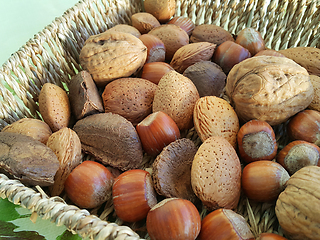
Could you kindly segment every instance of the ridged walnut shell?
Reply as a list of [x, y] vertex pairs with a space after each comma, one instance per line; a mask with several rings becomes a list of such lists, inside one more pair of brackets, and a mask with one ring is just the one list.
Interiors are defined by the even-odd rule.
[[247, 59], [234, 66], [228, 75], [226, 86], [226, 93], [240, 120], [246, 122], [250, 120], [255, 119], [266, 121], [271, 125], [276, 125], [285, 121], [298, 112], [306, 108], [312, 101], [314, 93], [313, 87], [307, 70], [288, 58], [269, 56], [259, 56]]
[[275, 212], [280, 225], [287, 237], [293, 240], [318, 240], [320, 235], [320, 194], [320, 167], [316, 166], [308, 166], [301, 169], [291, 176], [287, 183], [286, 189], [280, 194], [276, 203]]
[[147, 56], [147, 47], [143, 44], [141, 40], [129, 33], [119, 32], [111, 30], [97, 35], [90, 36], [85, 43], [80, 53], [80, 63], [84, 69], [88, 71], [98, 86], [104, 86], [109, 82], [115, 79], [123, 77], [128, 77], [137, 72], [145, 63]]

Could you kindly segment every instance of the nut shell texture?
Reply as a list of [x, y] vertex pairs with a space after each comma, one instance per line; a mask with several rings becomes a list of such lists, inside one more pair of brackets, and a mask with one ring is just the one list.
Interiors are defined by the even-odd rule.
[[241, 171], [240, 161], [235, 150], [229, 142], [222, 137], [215, 136], [209, 138], [201, 144], [193, 160], [191, 171], [191, 179], [192, 187], [195, 193], [208, 210], [213, 210], [220, 208], [234, 209], [237, 205], [240, 197]]
[[276, 203], [275, 212], [278, 219], [279, 223], [288, 239], [297, 240], [314, 240], [319, 239], [320, 233], [320, 192], [320, 167], [316, 166], [309, 166], [303, 168], [298, 171], [288, 180], [286, 189], [280, 194]]
[[105, 112], [111, 112], [116, 113], [122, 116], [131, 122], [135, 126], [152, 112], [152, 104], [155, 92], [157, 85], [147, 80], [140, 78], [121, 78], [113, 81], [106, 86], [102, 95], [103, 103]]
[[82, 144], [82, 148], [85, 152], [95, 156], [97, 160], [101, 161], [103, 164], [110, 165], [124, 171], [127, 170], [141, 167], [143, 156], [142, 144], [134, 126], [130, 122], [120, 115], [112, 113], [101, 113], [88, 116], [80, 120], [74, 125], [73, 129], [78, 135]]
[[271, 125], [276, 125], [285, 121], [298, 112], [306, 108], [311, 102], [313, 98], [313, 89], [308, 72], [302, 67], [297, 64], [293, 61], [287, 58], [271, 56], [259, 56], [247, 59], [234, 66], [227, 77], [226, 89], [226, 93], [230, 100], [239, 118], [245, 122], [254, 119], [263, 120], [267, 122]]
[[193, 112], [196, 101], [199, 99], [199, 94], [196, 87], [191, 80], [175, 71], [170, 71], [163, 76], [159, 81], [157, 90], [155, 92], [153, 104], [153, 112], [161, 111], [167, 114], [175, 121], [178, 126], [180, 130], [185, 130], [191, 128], [193, 125]]
[[176, 140], [163, 149], [163, 151], [157, 157], [153, 163], [152, 168], [153, 170], [152, 175], [154, 183], [154, 186], [158, 194], [162, 195], [168, 198], [169, 197], [183, 198], [195, 203], [196, 197], [193, 192], [191, 185], [191, 168], [192, 162], [197, 151], [197, 147], [192, 140], [185, 138]]
[[199, 99], [196, 104], [194, 110], [194, 125], [197, 132], [201, 140], [204, 141], [208, 138], [212, 136], [220, 136], [225, 138], [234, 147], [236, 147], [237, 138], [237, 134], [239, 130], [239, 121], [237, 115], [231, 105], [225, 100], [221, 98], [213, 96], [207, 96]]
[[182, 73], [190, 66], [198, 62], [211, 60], [210, 59], [212, 58], [215, 48], [216, 45], [208, 42], [201, 42], [197, 43], [191, 43], [181, 47], [175, 53], [170, 64], [177, 72]]
[[147, 56], [147, 48], [141, 41], [141, 40], [129, 33], [119, 32], [111, 30], [97, 35], [90, 36], [85, 43], [80, 53], [80, 62], [83, 68], [89, 72], [98, 86], [105, 86], [108, 82], [121, 77], [128, 77], [137, 72], [142, 67], [146, 60]]

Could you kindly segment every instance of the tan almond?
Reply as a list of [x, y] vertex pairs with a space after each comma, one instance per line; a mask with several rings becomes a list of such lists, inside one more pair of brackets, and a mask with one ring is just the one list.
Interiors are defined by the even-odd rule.
[[170, 63], [170, 64], [177, 72], [182, 73], [190, 66], [198, 62], [203, 61], [207, 61], [211, 59], [213, 55], [216, 45], [208, 42], [201, 42], [197, 43], [193, 43], [183, 46], [176, 51]]

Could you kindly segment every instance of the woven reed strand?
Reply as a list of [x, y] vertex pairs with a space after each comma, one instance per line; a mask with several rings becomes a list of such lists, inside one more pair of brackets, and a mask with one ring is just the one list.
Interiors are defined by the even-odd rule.
[[37, 192], [30, 188], [26, 187], [18, 181], [8, 179], [4, 174], [0, 174], [0, 197], [4, 199], [5, 198], [14, 203], [28, 209], [44, 219], [49, 219], [53, 222], [55, 222], [57, 226], [65, 225], [69, 230], [75, 234], [79, 234], [82, 238], [88, 238], [98, 240], [136, 240], [140, 239], [139, 235], [134, 232], [129, 228], [125, 226], [119, 226], [114, 223], [110, 223], [100, 220], [97, 216], [92, 215], [86, 210], [82, 210], [75, 206], [67, 205], [61, 197], [52, 197], [50, 198], [42, 192]]
[[[44, 83], [50, 82], [62, 87], [66, 87], [71, 77], [81, 70], [79, 63], [79, 53], [87, 38], [91, 35], [100, 33], [117, 24], [130, 23], [130, 15], [143, 10], [142, 0], [81, 0], [73, 7], [68, 10], [32, 38], [9, 58], [0, 68], [0, 130], [5, 126], [24, 117], [40, 118], [38, 111], [38, 96]], [[189, 16], [197, 24], [216, 24], [235, 34], [245, 27], [253, 27], [261, 32], [269, 48], [278, 49], [300, 46], [320, 47], [320, 31], [319, 27], [320, 13], [320, 1], [308, 0], [176, 0], [176, 16]], [[4, 175], [0, 175], [0, 196], [29, 209], [42, 217], [50, 219], [58, 225], [64, 224], [72, 231], [82, 236], [89, 236], [94, 239], [138, 239], [137, 235], [130, 229], [103, 221], [83, 210], [65, 204], [61, 198], [49, 198], [26, 187], [16, 181], [7, 179]], [[250, 211], [249, 207], [246, 212]]]

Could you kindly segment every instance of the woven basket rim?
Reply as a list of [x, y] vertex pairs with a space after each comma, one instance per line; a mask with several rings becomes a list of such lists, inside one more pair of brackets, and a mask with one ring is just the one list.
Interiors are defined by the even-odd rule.
[[[86, 38], [109, 28], [114, 24], [130, 22], [130, 14], [142, 11], [142, 0], [123, 0], [119, 1], [107, 0], [81, 0], [72, 7], [66, 10], [63, 15], [55, 19], [8, 58], [0, 68], [0, 77], [2, 88], [0, 106], [0, 130], [6, 125], [25, 117], [39, 118], [37, 111], [37, 97], [44, 82], [51, 82], [61, 86], [68, 83], [71, 77], [81, 69], [77, 61], [79, 51]], [[267, 38], [269, 47], [279, 49], [298, 46], [320, 47], [320, 29], [318, 23], [320, 19], [320, 1], [306, 0], [302, 1], [294, 0], [287, 1], [283, 0], [269, 0], [224, 1], [176, 0], [177, 6], [176, 15], [187, 16], [193, 19], [196, 25], [204, 23], [217, 24], [234, 33], [245, 27], [255, 27], [262, 31], [262, 35]], [[5, 198], [28, 209], [43, 218], [51, 219], [58, 225], [64, 224], [71, 231], [83, 237], [90, 237], [94, 239], [140, 239], [140, 237], [128, 227], [122, 226], [102, 220], [83, 209], [68, 205], [59, 197], [49, 197], [40, 191], [36, 191], [23, 185], [20, 181], [8, 179], [5, 175], [0, 174], [0, 197]], [[105, 24], [99, 24], [97, 19], [105, 20], [100, 13], [101, 6], [111, 17]], [[3, 89], [5, 81], [8, 86], [11, 91]], [[247, 201], [246, 211], [250, 211], [251, 205]], [[80, 18], [80, 26], [75, 26], [75, 22]], [[64, 52], [66, 47], [71, 51]], [[46, 51], [46, 47], [52, 51]], [[80, 31], [77, 36], [76, 30]], [[13, 96], [13, 91], [17, 97]], [[279, 22], [269, 21], [274, 20]]]

